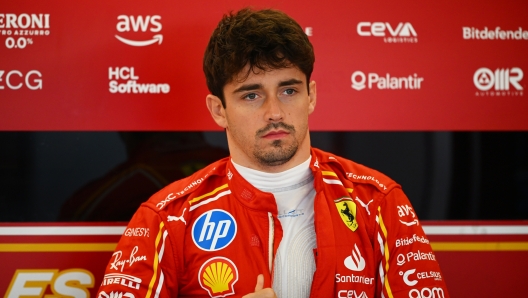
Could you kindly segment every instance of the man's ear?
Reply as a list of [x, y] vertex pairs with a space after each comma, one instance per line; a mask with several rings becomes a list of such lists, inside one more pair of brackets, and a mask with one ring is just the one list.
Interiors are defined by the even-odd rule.
[[316, 89], [316, 83], [315, 81], [311, 81], [309, 84], [309, 106], [308, 111], [310, 115], [314, 110], [316, 105], [316, 96], [317, 98]]
[[210, 94], [206, 96], [206, 103], [207, 107], [210, 112], [213, 119], [217, 124], [218, 125], [223, 128], [227, 128], [227, 122], [224, 108], [221, 101], [218, 97], [211, 94]]

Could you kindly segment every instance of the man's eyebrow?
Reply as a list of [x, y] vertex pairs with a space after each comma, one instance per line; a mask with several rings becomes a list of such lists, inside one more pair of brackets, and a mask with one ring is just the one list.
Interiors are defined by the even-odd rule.
[[[249, 84], [243, 85], [233, 91], [233, 93], [245, 92], [246, 91], [257, 90], [262, 88], [264, 87], [260, 84], [257, 83], [253, 84]], [[303, 82], [299, 80], [293, 78], [288, 80], [279, 82], [279, 87], [295, 85], [298, 84], [302, 84]]]
[[292, 78], [292, 79], [280, 82], [279, 85], [279, 87], [294, 85], [298, 84], [302, 84], [303, 82], [299, 80]]
[[256, 90], [262, 88], [262, 85], [260, 84], [246, 84], [248, 85], [243, 85], [240, 87], [234, 90], [233, 93], [245, 92], [246, 91]]

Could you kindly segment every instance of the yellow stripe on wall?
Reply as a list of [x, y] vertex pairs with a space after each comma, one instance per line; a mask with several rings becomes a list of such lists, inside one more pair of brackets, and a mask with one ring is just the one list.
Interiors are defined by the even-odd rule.
[[528, 242], [431, 242], [431, 245], [434, 251], [528, 251]]
[[116, 249], [117, 243], [4, 243], [0, 245], [0, 252], [106, 252], [104, 251], [112, 252]]
[[[112, 252], [116, 249], [117, 243], [2, 243], [0, 246], [0, 252], [106, 252], [104, 251]], [[431, 242], [431, 245], [434, 251], [528, 251], [528, 242]]]

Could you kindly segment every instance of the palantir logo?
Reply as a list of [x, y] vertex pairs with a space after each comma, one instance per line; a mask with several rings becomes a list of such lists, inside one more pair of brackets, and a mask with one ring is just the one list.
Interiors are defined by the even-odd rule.
[[356, 71], [352, 74], [351, 78], [352, 84], [352, 88], [359, 91], [365, 88], [366, 77], [364, 73], [360, 71]]
[[[133, 16], [121, 15], [117, 17], [118, 21], [116, 28], [118, 32], [123, 33], [133, 32], [137, 33], [150, 31], [156, 33], [160, 32], [162, 28], [162, 24], [160, 22], [161, 16], [157, 15], [149, 16]], [[127, 39], [119, 35], [115, 35], [116, 38], [127, 45], [140, 47], [141, 46], [146, 46], [151, 45], [155, 43], [161, 44], [163, 39], [163, 34], [154, 34], [152, 39], [142, 40], [135, 40]]]
[[355, 71], [351, 76], [352, 88], [359, 91], [366, 88], [371, 89], [375, 88], [382, 90], [400, 90], [402, 89], [417, 90], [421, 88], [421, 84], [424, 80], [424, 78], [419, 76], [415, 73], [406, 77], [399, 77], [391, 76], [391, 74], [387, 73], [383, 76], [376, 73], [369, 73], [366, 75], [361, 71]]
[[418, 42], [416, 31], [410, 22], [400, 22], [395, 28], [388, 22], [359, 22], [357, 26], [357, 31], [358, 35], [362, 36], [366, 36], [383, 37], [385, 43], [414, 43]]
[[217, 209], [213, 209], [201, 215], [195, 222], [192, 229], [192, 237], [195, 244], [201, 249], [207, 251], [215, 251], [220, 250], [228, 246], [235, 238], [237, 230], [237, 226], [236, 222], [231, 214], [223, 210]]
[[503, 96], [512, 95], [516, 96], [523, 95], [523, 88], [519, 83], [523, 77], [523, 73], [522, 69], [515, 67], [508, 69], [503, 69], [499, 68], [494, 71], [484, 67], [479, 69], [474, 73], [473, 82], [476, 88], [481, 91], [476, 94], [478, 96], [485, 96], [489, 95], [494, 96]]

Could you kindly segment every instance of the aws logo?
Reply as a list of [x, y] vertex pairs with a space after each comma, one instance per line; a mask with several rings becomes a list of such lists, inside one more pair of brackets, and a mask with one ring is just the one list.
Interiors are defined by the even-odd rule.
[[201, 267], [198, 275], [198, 279], [201, 287], [207, 291], [212, 298], [229, 296], [235, 294], [234, 285], [238, 279], [238, 271], [236, 266], [231, 260], [224, 257], [213, 257], [205, 262]]
[[[149, 16], [133, 16], [121, 15], [117, 17], [118, 21], [116, 28], [118, 32], [123, 33], [127, 33], [131, 32], [136, 33], [144, 33], [148, 32], [159, 33], [162, 29], [162, 25], [160, 22], [161, 16], [157, 15]], [[128, 45], [138, 47], [151, 45], [156, 43], [161, 44], [163, 39], [163, 34], [157, 34], [153, 35], [151, 39], [142, 40], [138, 40], [128, 39], [116, 34], [115, 37], [122, 42]]]

